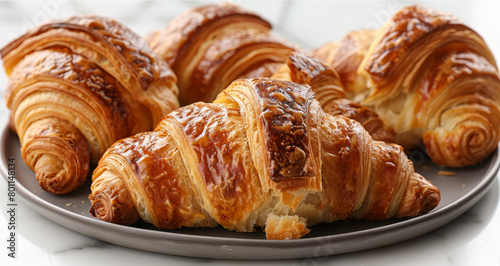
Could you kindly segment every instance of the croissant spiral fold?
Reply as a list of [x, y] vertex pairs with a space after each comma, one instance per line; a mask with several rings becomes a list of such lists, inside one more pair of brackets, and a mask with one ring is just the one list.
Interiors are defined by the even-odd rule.
[[451, 15], [418, 5], [405, 7], [393, 15], [382, 28], [375, 30], [364, 30], [351, 32], [338, 43], [332, 42], [315, 49], [311, 53], [334, 67], [339, 74], [348, 92], [348, 97], [375, 110], [380, 117], [389, 122], [396, 132], [396, 143], [403, 145], [407, 150], [416, 147], [419, 141], [424, 143], [428, 154], [435, 163], [445, 166], [458, 167], [473, 165], [481, 161], [495, 150], [500, 140], [500, 81], [498, 69], [494, 57], [483, 39], [475, 32], [458, 19]]
[[91, 214], [106, 221], [123, 224], [132, 224], [140, 218], [161, 228], [198, 227], [211, 227], [219, 224], [230, 230], [249, 232], [264, 226], [268, 239], [300, 238], [309, 232], [308, 226], [349, 218], [372, 219], [387, 219], [393, 217], [411, 217], [425, 213], [437, 206], [440, 200], [440, 191], [416, 172], [400, 146], [373, 140], [359, 123], [348, 118], [325, 114], [309, 87], [288, 81], [261, 78], [257, 79], [236, 80], [211, 103], [196, 103], [182, 107], [165, 116], [154, 131], [142, 133], [116, 142], [103, 156], [93, 174], [92, 193], [89, 197], [92, 203]]
[[79, 187], [86, 180], [90, 163], [96, 163], [104, 152], [114, 141], [141, 132], [151, 130], [164, 114], [178, 107], [176, 77], [167, 64], [147, 46], [146, 42], [123, 25], [113, 20], [96, 16], [78, 16], [60, 20], [54, 20], [43, 24], [10, 43], [0, 51], [9, 80], [5, 94], [7, 105], [11, 112], [11, 127], [18, 134], [21, 144], [22, 155], [27, 165], [34, 170], [37, 179], [43, 189], [55, 194], [69, 193]]

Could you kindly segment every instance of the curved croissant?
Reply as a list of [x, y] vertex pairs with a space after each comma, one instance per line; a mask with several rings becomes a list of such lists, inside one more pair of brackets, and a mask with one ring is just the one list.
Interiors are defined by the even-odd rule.
[[[313, 80], [318, 84], [312, 87], [325, 111], [333, 115], [343, 115], [361, 122], [370, 133], [374, 139], [390, 142], [394, 142], [394, 131], [371, 110], [347, 100], [343, 91], [343, 86], [338, 76], [332, 68], [302, 52], [297, 52], [301, 49], [271, 35], [271, 25], [259, 16], [233, 4], [223, 3], [199, 7], [188, 11], [173, 19], [164, 30], [151, 33], [148, 37], [150, 46], [170, 64], [179, 78], [180, 100], [183, 105], [199, 101], [210, 102], [235, 79], [240, 78], [278, 77], [276, 73], [288, 65], [295, 69], [295, 73], [308, 70], [310, 68], [317, 69], [312, 78], [291, 81], [307, 84]], [[310, 74], [292, 74], [293, 78]], [[296, 69], [297, 63], [302, 64], [302, 68]], [[328, 77], [315, 78], [319, 75]]]
[[0, 51], [9, 78], [9, 83], [5, 94], [7, 105], [11, 111], [11, 126], [18, 134], [21, 144], [22, 155], [27, 165], [35, 171], [36, 178], [43, 189], [54, 194], [64, 194], [74, 190], [83, 184], [89, 171], [89, 163], [95, 163], [110, 145], [117, 140], [141, 132], [151, 130], [164, 114], [178, 107], [176, 77], [166, 63], [154, 53], [141, 38], [119, 23], [110, 19], [94, 16], [78, 16], [46, 23], [15, 40]]
[[311, 53], [331, 64], [338, 72], [351, 97], [372, 108], [383, 118], [391, 123], [397, 133], [396, 142], [408, 149], [416, 146], [416, 140], [423, 140], [428, 153], [433, 161], [444, 166], [459, 167], [478, 163], [495, 150], [500, 139], [500, 80], [498, 71], [493, 55], [481, 37], [455, 17], [421, 6], [408, 6], [399, 11], [379, 30], [364, 30], [352, 32], [338, 43], [329, 43], [315, 50]]
[[298, 239], [309, 232], [308, 226], [350, 218], [377, 220], [398, 217], [410, 217], [426, 213], [438, 205], [441, 197], [438, 189], [416, 172], [400, 146], [373, 140], [357, 121], [324, 113], [309, 87], [291, 82], [262, 78], [235, 81], [211, 103], [198, 102], [181, 108], [165, 116], [155, 131], [142, 133], [116, 142], [101, 159], [93, 175], [90, 213], [105, 221], [122, 224], [132, 224], [140, 218], [161, 228], [207, 227], [219, 224], [228, 229], [248, 233], [256, 227], [265, 227], [267, 239]]
[[164, 30], [152, 32], [146, 38], [149, 44], [172, 68], [178, 77], [178, 84], [180, 91], [179, 100], [182, 106], [198, 101], [210, 102], [234, 80], [262, 65], [271, 65], [286, 62], [288, 54], [295, 49], [295, 47], [270, 33], [271, 25], [259, 16], [231, 3], [219, 3], [191, 9], [174, 18]]

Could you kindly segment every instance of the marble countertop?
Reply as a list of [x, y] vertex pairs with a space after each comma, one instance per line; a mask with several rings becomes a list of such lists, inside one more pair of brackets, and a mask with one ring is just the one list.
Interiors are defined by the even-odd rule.
[[[396, 10], [405, 5], [419, 3], [455, 14], [483, 36], [498, 60], [500, 56], [500, 24], [497, 17], [500, 9], [500, 0], [485, 1], [298, 1], [234, 1], [261, 14], [273, 24], [275, 33], [309, 50], [330, 40], [338, 40], [350, 30], [371, 27], [378, 27]], [[293, 260], [267, 261], [258, 263], [278, 265], [485, 265], [500, 265], [500, 183], [497, 178], [491, 189], [478, 203], [458, 218], [438, 229], [422, 236], [400, 243], [370, 250], [334, 256]], [[236, 261], [200, 259], [172, 256], [130, 249], [100, 241], [70, 230], [43, 217], [19, 200], [17, 208], [17, 259], [7, 257], [8, 233], [7, 181], [0, 177], [0, 265], [189, 265], [201, 263], [220, 265], [254, 265], [255, 261]], [[81, 14], [98, 14], [114, 18], [124, 23], [142, 36], [152, 30], [164, 28], [170, 19], [185, 10], [209, 1], [91, 1], [39, 0], [35, 1], [0, 1], [0, 46], [4, 45], [23, 32], [46, 19]], [[0, 96], [0, 124], [2, 128], [7, 122], [8, 113], [4, 99]], [[7, 82], [3, 69], [0, 69], [0, 89], [2, 93]]]

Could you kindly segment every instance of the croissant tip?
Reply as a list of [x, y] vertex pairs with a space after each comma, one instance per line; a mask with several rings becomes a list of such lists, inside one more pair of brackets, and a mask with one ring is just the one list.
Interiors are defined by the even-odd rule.
[[65, 184], [65, 173], [63, 163], [60, 159], [55, 156], [46, 154], [41, 157], [36, 163], [34, 169], [37, 181], [44, 190], [53, 194], [57, 194], [61, 195], [70, 192]]
[[429, 194], [424, 198], [424, 199], [420, 213], [423, 214], [428, 213], [434, 209], [439, 205], [441, 199], [440, 194], [439, 192], [433, 192]]

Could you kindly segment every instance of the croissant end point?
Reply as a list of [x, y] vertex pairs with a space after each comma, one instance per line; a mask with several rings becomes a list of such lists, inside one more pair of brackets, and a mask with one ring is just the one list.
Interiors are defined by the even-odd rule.
[[435, 208], [436, 207], [437, 207], [441, 199], [440, 194], [436, 192], [432, 192], [425, 197], [423, 201], [421, 211], [420, 209], [420, 214], [424, 214], [429, 212]]
[[440, 192], [432, 183], [424, 178], [418, 174], [414, 173], [414, 176], [419, 176], [416, 178], [420, 179], [420, 184], [419, 189], [415, 190], [417, 196], [419, 194], [421, 195], [421, 200], [417, 200], [416, 204], [420, 207], [417, 213], [414, 213], [415, 216], [421, 215], [429, 212], [438, 206], [441, 200]]

